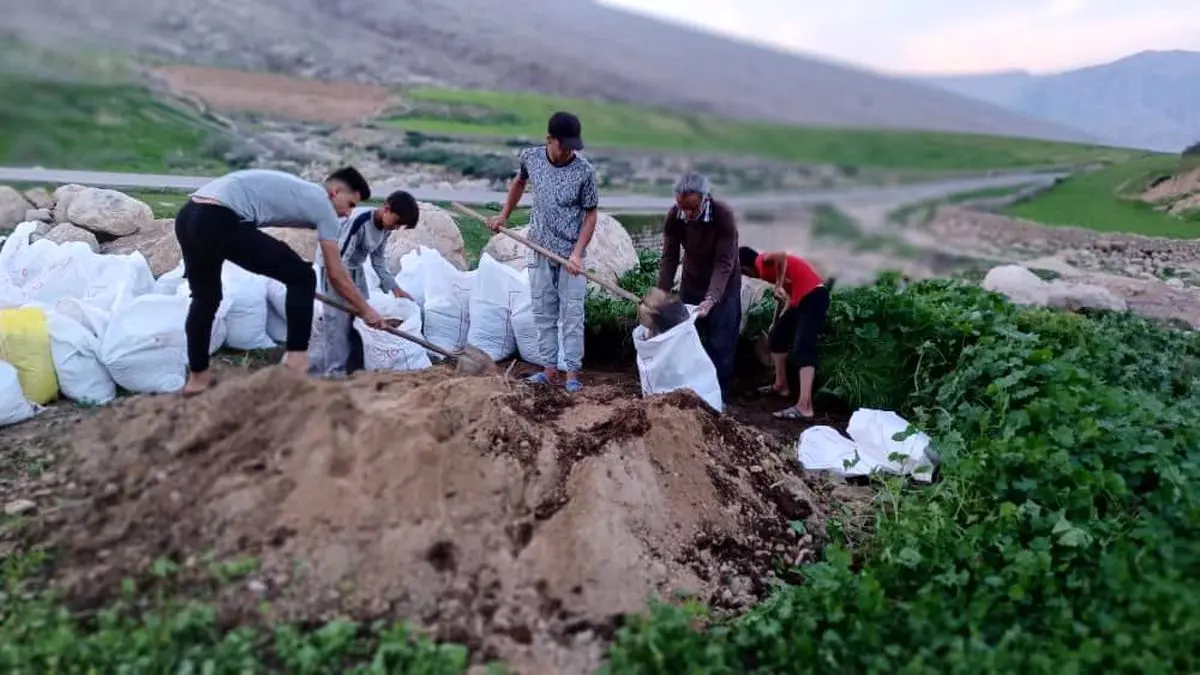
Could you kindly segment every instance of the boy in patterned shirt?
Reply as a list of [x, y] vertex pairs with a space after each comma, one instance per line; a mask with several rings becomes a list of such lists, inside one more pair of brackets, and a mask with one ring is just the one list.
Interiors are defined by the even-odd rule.
[[[529, 236], [532, 241], [567, 259], [567, 265], [560, 265], [531, 250], [528, 260], [533, 315], [537, 330], [541, 371], [526, 379], [531, 383], [552, 384], [557, 380], [560, 358], [566, 369], [565, 388], [572, 393], [583, 388], [578, 376], [582, 366], [584, 333], [584, 303], [587, 291], [587, 279], [582, 275], [583, 261], [597, 222], [598, 197], [594, 168], [577, 152], [582, 150], [581, 123], [575, 115], [558, 111], [550, 117], [545, 145], [523, 150], [520, 154], [520, 165], [502, 212], [487, 223], [494, 233], [505, 227], [529, 183], [534, 187], [534, 204], [531, 212]], [[559, 354], [560, 325], [563, 354]]]

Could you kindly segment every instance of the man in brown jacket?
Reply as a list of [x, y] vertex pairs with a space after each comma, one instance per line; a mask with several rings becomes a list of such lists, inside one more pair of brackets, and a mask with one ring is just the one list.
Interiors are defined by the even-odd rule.
[[666, 291], [672, 290], [682, 251], [682, 272], [679, 291], [681, 300], [686, 304], [699, 305], [697, 326], [706, 351], [714, 364], [723, 393], [727, 395], [733, 373], [741, 321], [741, 275], [738, 256], [738, 234], [734, 214], [728, 206], [712, 198], [708, 179], [700, 174], [687, 173], [678, 180], [675, 187], [676, 205], [669, 210], [664, 221], [661, 267], [657, 286]]

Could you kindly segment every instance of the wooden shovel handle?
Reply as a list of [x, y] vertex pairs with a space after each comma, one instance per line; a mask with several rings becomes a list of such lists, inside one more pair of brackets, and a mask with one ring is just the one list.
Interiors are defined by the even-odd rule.
[[[443, 348], [424, 339], [400, 330], [389, 325], [378, 329], [416, 344], [430, 351], [451, 359], [458, 358], [455, 354]], [[348, 313], [353, 316], [361, 318], [360, 314], [347, 305], [331, 297], [318, 292], [314, 295], [318, 300], [332, 307]]]
[[[568, 263], [566, 259], [520, 235], [514, 233], [503, 227], [499, 232], [557, 263], [564, 266]], [[586, 270], [582, 270], [583, 276], [612, 293], [636, 304], [641, 304], [643, 300], [636, 295], [618, 286], [597, 277]], [[488, 218], [464, 205], [457, 203], [451, 203], [453, 208], [468, 217], [487, 223]]]

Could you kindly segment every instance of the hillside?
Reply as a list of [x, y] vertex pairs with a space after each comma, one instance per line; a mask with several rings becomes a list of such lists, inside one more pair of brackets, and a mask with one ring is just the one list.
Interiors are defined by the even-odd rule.
[[1146, 51], [1106, 64], [1043, 76], [1017, 72], [920, 79], [950, 91], [1008, 108], [1015, 112], [1039, 117], [1049, 122], [1074, 125], [1102, 140], [1126, 146], [1168, 151], [1180, 151], [1200, 138], [1200, 93], [1194, 85], [1200, 78], [1200, 52], [1178, 51]]
[[520, 90], [666, 106], [733, 116], [815, 125], [872, 126], [971, 132], [1065, 140], [1089, 140], [1084, 134], [921, 85], [730, 40], [598, 5], [588, 0], [529, 0], [515, 4], [496, 0], [463, 0], [451, 3], [428, 0], [258, 0], [251, 4], [229, 0], [186, 0], [170, 3], [141, 0], [110, 0], [104, 12], [80, 11], [72, 0], [18, 0], [6, 11], [5, 24], [12, 30], [47, 40], [151, 54], [171, 61], [230, 66], [331, 79], [366, 82], [449, 85], [472, 88]]

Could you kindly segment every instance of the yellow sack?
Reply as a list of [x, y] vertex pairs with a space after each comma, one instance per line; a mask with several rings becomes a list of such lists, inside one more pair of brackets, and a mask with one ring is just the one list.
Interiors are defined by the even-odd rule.
[[45, 404], [55, 399], [59, 389], [51, 351], [51, 341], [45, 313], [39, 308], [0, 309], [0, 361], [7, 361], [17, 370], [19, 383], [26, 399], [36, 404]]

